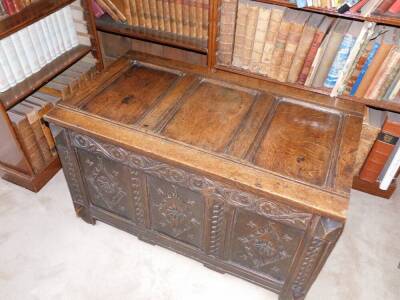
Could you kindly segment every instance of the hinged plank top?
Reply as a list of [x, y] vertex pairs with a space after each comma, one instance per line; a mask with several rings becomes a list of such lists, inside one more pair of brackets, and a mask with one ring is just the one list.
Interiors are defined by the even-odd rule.
[[355, 159], [362, 122], [361, 107], [323, 97], [311, 97], [305, 92], [294, 99], [289, 91], [285, 94], [276, 95], [270, 87], [260, 84], [259, 80], [226, 73], [212, 73], [202, 68], [134, 53], [129, 57], [118, 60], [96, 79], [90, 88], [83, 90], [65, 101], [49, 114], [48, 119], [61, 125], [92, 133], [100, 137], [129, 147], [153, 157], [186, 167], [263, 195], [268, 195], [322, 214], [344, 219], [352, 180], [352, 167]]

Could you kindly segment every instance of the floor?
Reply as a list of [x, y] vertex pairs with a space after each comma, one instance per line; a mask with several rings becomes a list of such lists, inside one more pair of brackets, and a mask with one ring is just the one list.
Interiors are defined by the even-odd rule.
[[[215, 299], [244, 300], [261, 300], [278, 299], [275, 294], [229, 275], [223, 275], [210, 270], [198, 263], [162, 248], [149, 245], [126, 233], [99, 222], [93, 227], [75, 217], [63, 173], [59, 172], [40, 193], [35, 194], [0, 179], [0, 299], [70, 299], [77, 300], [84, 299], [185, 300]], [[381, 300], [400, 299], [400, 232], [399, 228], [400, 210], [400, 192], [390, 202], [355, 191], [352, 194], [348, 222], [343, 235], [306, 299], [364, 299], [377, 299]]]

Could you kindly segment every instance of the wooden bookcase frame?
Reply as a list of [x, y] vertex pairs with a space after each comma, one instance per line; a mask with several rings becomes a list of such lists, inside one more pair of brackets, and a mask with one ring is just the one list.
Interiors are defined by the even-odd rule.
[[[60, 161], [57, 155], [40, 173], [34, 173], [26, 155], [23, 150], [6, 111], [23, 100], [42, 86], [89, 53], [91, 53], [97, 61], [96, 66], [98, 70], [103, 69], [103, 63], [101, 49], [96, 29], [94, 16], [90, 8], [92, 4], [92, 0], [80, 0], [85, 11], [84, 17], [86, 22], [91, 44], [90, 46], [80, 45], [65, 53], [41, 69], [41, 70], [5, 92], [0, 93], [0, 177], [24, 187], [35, 192], [39, 191], [55, 174], [61, 167]], [[74, 0], [42, 0], [27, 7], [20, 12], [4, 19], [0, 21], [0, 40], [51, 14], [76, 1]]]

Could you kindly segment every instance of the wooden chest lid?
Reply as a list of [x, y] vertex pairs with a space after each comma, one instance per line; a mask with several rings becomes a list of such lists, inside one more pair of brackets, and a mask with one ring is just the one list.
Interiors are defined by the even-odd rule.
[[116, 62], [86, 89], [66, 100], [47, 117], [50, 121], [88, 132], [115, 143], [119, 143], [151, 156], [190, 168], [257, 193], [265, 193], [285, 201], [335, 217], [344, 218], [352, 181], [352, 167], [356, 154], [362, 122], [359, 108], [336, 102], [323, 97], [315, 98], [300, 93], [300, 99], [270, 93], [268, 88], [255, 80], [230, 74], [209, 73], [205, 69], [131, 53], [135, 59], [125, 58]]

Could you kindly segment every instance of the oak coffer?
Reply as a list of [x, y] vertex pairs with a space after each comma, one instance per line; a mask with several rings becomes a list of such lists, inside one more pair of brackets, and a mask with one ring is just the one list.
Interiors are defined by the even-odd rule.
[[279, 293], [281, 299], [302, 299], [317, 276], [343, 229], [352, 181], [352, 173], [362, 122], [362, 106], [322, 96], [318, 97], [290, 89], [277, 91], [262, 80], [224, 72], [211, 72], [204, 68], [136, 53], [130, 53], [112, 64], [85, 88], [57, 106], [47, 117], [52, 129], [77, 214], [90, 224], [99, 220], [129, 232], [150, 243], [160, 245], [193, 258], [218, 271], [232, 274]]

